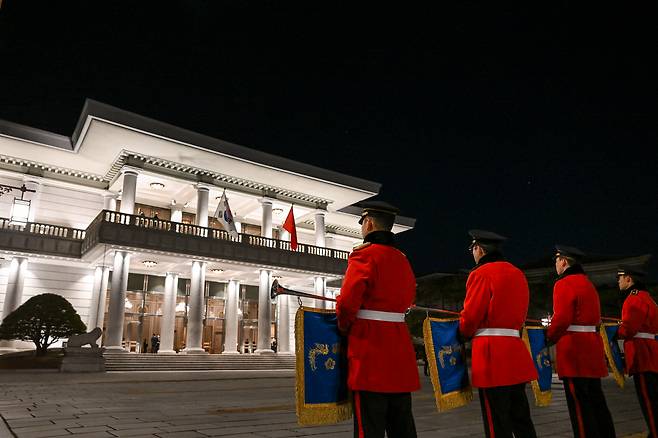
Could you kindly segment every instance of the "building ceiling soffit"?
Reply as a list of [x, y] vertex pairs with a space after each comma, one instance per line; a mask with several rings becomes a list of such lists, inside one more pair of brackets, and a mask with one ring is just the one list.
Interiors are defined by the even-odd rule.
[[110, 185], [119, 177], [121, 168], [125, 165], [137, 166], [152, 171], [169, 175], [194, 182], [204, 182], [222, 188], [227, 188], [260, 196], [266, 196], [283, 201], [315, 208], [324, 208], [333, 201], [322, 198], [282, 188], [208, 170], [134, 152], [124, 150], [113, 164], [104, 178]]

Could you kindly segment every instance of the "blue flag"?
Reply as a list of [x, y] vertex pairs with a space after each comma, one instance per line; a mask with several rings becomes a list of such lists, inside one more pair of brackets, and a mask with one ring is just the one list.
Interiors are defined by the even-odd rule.
[[531, 382], [531, 384], [535, 398], [535, 404], [538, 406], [548, 406], [552, 398], [551, 386], [552, 382], [552, 366], [549, 353], [546, 345], [545, 328], [541, 326], [527, 326], [523, 328], [522, 337], [527, 346], [538, 374], [538, 379]]
[[623, 389], [625, 381], [624, 374], [624, 363], [618, 343], [613, 340], [619, 328], [619, 325], [615, 323], [605, 323], [600, 326], [599, 330], [603, 341], [607, 361], [608, 365], [612, 372], [614, 378], [619, 387]]
[[468, 374], [464, 345], [459, 340], [457, 335], [459, 324], [459, 318], [442, 319], [429, 317], [425, 319], [423, 327], [426, 352], [430, 370], [430, 374], [435, 394], [436, 403], [438, 411], [444, 411], [467, 405], [472, 400], [473, 396]]
[[298, 422], [302, 425], [321, 425], [332, 424], [349, 419], [352, 415], [351, 396], [347, 387], [347, 339], [338, 333], [336, 314], [334, 310], [329, 310], [300, 307], [297, 312], [295, 323], [296, 351], [296, 376], [297, 380], [296, 403]]

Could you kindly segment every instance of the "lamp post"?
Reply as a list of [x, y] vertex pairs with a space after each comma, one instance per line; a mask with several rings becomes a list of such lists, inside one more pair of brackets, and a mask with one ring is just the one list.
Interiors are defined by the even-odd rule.
[[36, 192], [36, 190], [28, 189], [24, 184], [20, 187], [0, 184], [0, 196], [10, 193], [14, 190], [21, 190], [21, 198], [15, 197], [12, 206], [10, 217], [10, 223], [24, 226], [28, 221], [31, 201], [23, 199], [26, 192]]

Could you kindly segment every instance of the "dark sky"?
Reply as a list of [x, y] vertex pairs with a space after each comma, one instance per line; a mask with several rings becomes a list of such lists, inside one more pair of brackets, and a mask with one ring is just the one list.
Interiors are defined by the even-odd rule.
[[488, 228], [510, 237], [505, 250], [512, 261], [523, 265], [551, 254], [555, 243], [571, 244], [593, 254], [655, 254], [658, 247], [658, 69], [656, 63], [656, 6], [578, 10], [566, 2], [556, 2], [552, 9], [474, 1], [444, 2], [434, 9], [406, 6], [365, 10], [324, 2], [313, 9], [270, 2], [173, 1], [169, 2], [4, 0], [0, 15], [0, 118], [70, 135], [86, 97], [242, 145], [383, 183], [381, 197], [400, 207], [404, 215], [417, 218], [417, 228], [399, 237], [418, 274], [470, 267], [467, 229]]

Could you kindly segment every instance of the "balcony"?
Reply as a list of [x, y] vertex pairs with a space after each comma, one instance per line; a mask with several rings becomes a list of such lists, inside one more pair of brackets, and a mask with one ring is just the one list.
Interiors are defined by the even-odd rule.
[[272, 266], [341, 275], [345, 272], [349, 252], [299, 243], [295, 251], [291, 249], [290, 242], [246, 234], [239, 234], [234, 238], [226, 231], [111, 211], [103, 210], [85, 230], [29, 222], [25, 226], [11, 225], [8, 219], [0, 219], [0, 249], [81, 258], [99, 244], [105, 244], [160, 251], [171, 253], [236, 261], [258, 265]]

